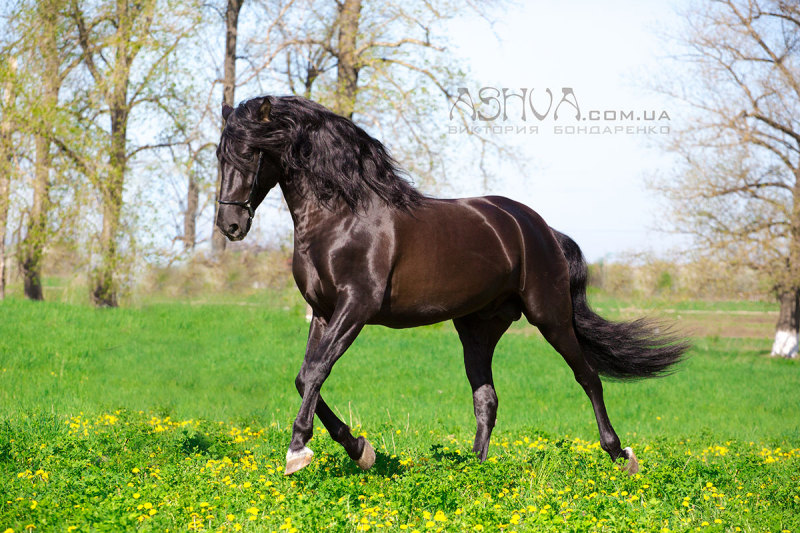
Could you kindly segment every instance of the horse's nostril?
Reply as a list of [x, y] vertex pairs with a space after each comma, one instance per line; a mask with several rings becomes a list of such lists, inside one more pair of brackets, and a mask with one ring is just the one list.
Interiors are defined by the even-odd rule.
[[230, 224], [228, 230], [228, 234], [233, 235], [239, 228], [238, 224], [232, 223], [234, 224]]

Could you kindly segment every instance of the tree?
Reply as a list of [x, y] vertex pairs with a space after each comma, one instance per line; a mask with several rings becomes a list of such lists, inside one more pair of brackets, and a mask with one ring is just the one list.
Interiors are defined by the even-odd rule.
[[[270, 87], [287, 86], [291, 92], [316, 100], [330, 107], [334, 112], [352, 119], [376, 135], [386, 140], [399, 163], [423, 185], [431, 187], [448, 182], [448, 168], [481, 169], [485, 186], [488, 182], [485, 160], [496, 155], [514, 163], [520, 163], [509, 146], [483, 135], [449, 136], [444, 134], [444, 123], [436, 117], [446, 118], [456, 86], [464, 85], [465, 69], [448, 51], [446, 23], [468, 11], [487, 18], [489, 10], [498, 7], [502, 2], [460, 3], [449, 0], [396, 2], [388, 3], [369, 0], [298, 0], [285, 3], [290, 6], [277, 21], [279, 31], [269, 40], [261, 40], [260, 55], [272, 62]], [[450, 156], [457, 153], [468, 162], [461, 165]], [[471, 145], [469, 150], [454, 149], [465, 144]]]
[[781, 306], [772, 354], [796, 358], [798, 342], [798, 303], [800, 294], [800, 109], [800, 4], [781, 0], [708, 0], [686, 15], [687, 29], [680, 41], [689, 49], [681, 68], [690, 67], [680, 84], [661, 89], [688, 104], [690, 110], [684, 128], [677, 132], [668, 148], [680, 157], [674, 174], [656, 181], [656, 188], [666, 193], [671, 203], [675, 228], [694, 237], [697, 252], [734, 264], [750, 266], [764, 273]]
[[62, 84], [76, 64], [74, 60], [74, 41], [67, 33], [62, 3], [56, 0], [41, 0], [31, 6], [28, 17], [20, 17], [23, 21], [19, 30], [23, 35], [20, 51], [26, 55], [28, 67], [35, 78], [41, 80], [41, 86], [30, 88], [33, 92], [28, 99], [35, 103], [31, 110], [30, 132], [35, 138], [35, 155], [33, 179], [33, 200], [28, 216], [27, 231], [19, 247], [20, 263], [23, 275], [24, 295], [33, 300], [43, 300], [42, 277], [42, 268], [45, 250], [50, 231], [48, 221], [52, 207], [50, 196], [52, 163], [51, 140], [55, 123], [60, 89]]
[[6, 249], [5, 245], [9, 207], [10, 183], [11, 174], [13, 169], [12, 124], [10, 114], [14, 104], [14, 78], [17, 68], [17, 59], [10, 55], [7, 65], [2, 65], [4, 79], [2, 99], [0, 103], [0, 216], [0, 300], [4, 299], [6, 294]]
[[338, 16], [336, 22], [338, 29], [338, 36], [335, 54], [337, 61], [337, 68], [336, 85], [334, 97], [334, 112], [352, 119], [355, 108], [358, 91], [358, 78], [360, 67], [357, 47], [362, 5], [361, 0], [344, 0], [338, 4]]
[[78, 36], [82, 62], [93, 83], [87, 95], [89, 105], [98, 107], [98, 113], [90, 116], [86, 126], [99, 141], [102, 157], [101, 163], [96, 162], [92, 153], [82, 153], [84, 146], [70, 147], [62, 142], [59, 146], [79, 167], [98, 190], [102, 223], [99, 238], [99, 261], [93, 273], [91, 294], [93, 302], [99, 306], [116, 306], [118, 302], [118, 286], [115, 277], [119, 267], [120, 255], [119, 243], [126, 173], [134, 157], [142, 151], [175, 145], [174, 141], [151, 142], [129, 147], [129, 123], [135, 109], [146, 106], [155, 115], [175, 116], [172, 105], [181, 102], [170, 69], [178, 46], [198, 22], [196, 4], [171, 4], [154, 0], [117, 0], [113, 3], [92, 3], [87, 0], [71, 0], [70, 16]]
[[27, 210], [21, 210], [24, 221], [24, 232], [16, 250], [19, 265], [22, 272], [25, 296], [35, 300], [43, 300], [42, 269], [46, 246], [51, 235], [50, 219], [53, 205], [49, 197], [53, 176], [53, 158], [51, 138], [59, 119], [59, 92], [63, 82], [76, 65], [74, 38], [65, 24], [64, 5], [54, 0], [23, 0], [9, 7], [7, 33], [2, 40], [3, 53], [20, 59], [20, 72], [16, 79], [18, 98], [25, 111], [23, 119], [16, 122], [15, 128], [17, 135], [33, 138], [33, 169], [32, 173], [16, 171], [23, 177], [30, 173], [30, 179], [21, 180], [20, 189], [30, 191], [31, 203]]
[[[239, 16], [244, 0], [227, 0], [225, 14], [225, 46], [222, 103], [232, 106], [236, 104], [234, 99], [236, 84], [236, 55], [238, 35]], [[212, 230], [212, 251], [217, 254], [225, 250], [227, 241], [220, 232]], [[215, 199], [219, 199], [219, 188], [222, 177], [218, 166], [217, 173], [217, 183]], [[193, 191], [193, 185], [190, 181], [189, 192], [191, 204]], [[225, 128], [225, 121], [222, 117], [221, 129]], [[217, 203], [215, 209], [213, 224], [216, 218]]]
[[99, 96], [107, 107], [110, 123], [106, 147], [107, 165], [104, 174], [94, 176], [100, 193], [102, 213], [102, 229], [100, 237], [101, 259], [93, 277], [92, 301], [99, 306], [117, 306], [117, 289], [114, 278], [118, 257], [117, 240], [119, 229], [125, 173], [129, 155], [127, 149], [127, 127], [133, 102], [129, 102], [128, 96], [132, 64], [141, 49], [141, 41], [137, 42], [134, 37], [146, 38], [152, 20], [155, 1], [145, 1], [131, 5], [125, 0], [117, 0], [114, 6], [100, 12], [92, 19], [87, 18], [87, 6], [81, 6], [77, 0], [73, 0], [71, 14], [77, 28], [84, 64], [93, 79]]

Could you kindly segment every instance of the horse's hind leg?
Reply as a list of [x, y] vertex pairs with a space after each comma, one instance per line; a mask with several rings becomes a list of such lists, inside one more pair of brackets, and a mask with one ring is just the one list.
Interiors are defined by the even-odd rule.
[[473, 392], [474, 411], [477, 424], [477, 429], [473, 449], [481, 462], [486, 460], [492, 430], [495, 424], [498, 402], [493, 382], [491, 366], [493, 354], [496, 344], [512, 322], [498, 317], [483, 319], [474, 314], [453, 320], [463, 346], [466, 372]]
[[625, 469], [630, 475], [638, 472], [638, 462], [631, 448], [622, 449], [619, 439], [609, 420], [603, 398], [602, 384], [597, 372], [586, 359], [583, 351], [576, 337], [571, 323], [558, 326], [539, 326], [540, 330], [546, 339], [562, 356], [573, 371], [575, 379], [582, 387], [591, 401], [599, 431], [600, 441], [602, 449], [608, 453], [613, 461], [621, 457], [626, 457], [628, 461]]

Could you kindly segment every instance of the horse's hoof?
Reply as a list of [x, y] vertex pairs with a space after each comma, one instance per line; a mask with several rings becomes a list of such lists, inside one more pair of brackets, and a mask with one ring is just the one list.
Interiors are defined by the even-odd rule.
[[368, 440], [364, 439], [364, 447], [360, 458], [356, 462], [359, 467], [363, 470], [368, 470], [374, 465], [376, 458], [375, 452]]
[[628, 458], [628, 460], [623, 469], [628, 475], [633, 475], [639, 472], [639, 463], [637, 458], [631, 447], [627, 447], [623, 450]]
[[290, 475], [309, 465], [313, 457], [313, 452], [307, 447], [305, 447], [299, 451], [295, 452], [291, 450], [288, 451], [286, 457], [286, 464], [285, 475]]

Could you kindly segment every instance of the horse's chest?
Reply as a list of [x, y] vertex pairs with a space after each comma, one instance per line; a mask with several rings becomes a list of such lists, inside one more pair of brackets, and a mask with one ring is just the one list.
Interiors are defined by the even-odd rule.
[[295, 248], [292, 267], [293, 275], [297, 286], [306, 301], [313, 305], [317, 304], [321, 307], [326, 307], [326, 302], [335, 299], [335, 287], [331, 282], [330, 277], [324, 274], [324, 261], [320, 258], [315, 256], [309, 248], [300, 249]]
[[308, 250], [298, 250], [296, 247], [293, 255], [292, 268], [293, 275], [298, 288], [304, 295], [308, 292], [313, 289], [314, 285], [318, 284], [319, 277]]

